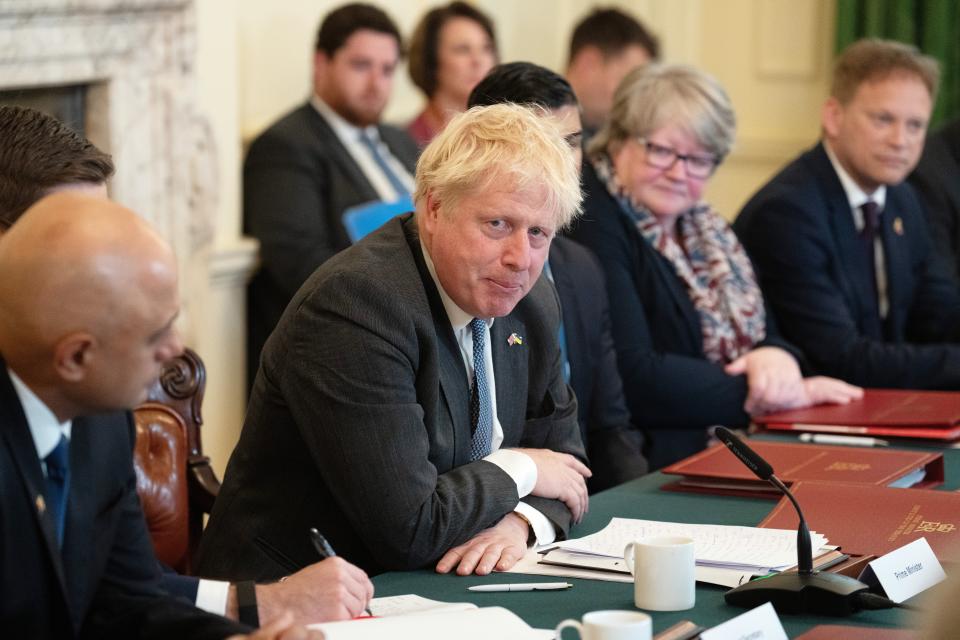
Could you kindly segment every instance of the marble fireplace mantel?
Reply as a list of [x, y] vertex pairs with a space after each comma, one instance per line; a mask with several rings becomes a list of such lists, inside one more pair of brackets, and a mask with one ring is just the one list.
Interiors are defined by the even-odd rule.
[[[209, 123], [196, 109], [195, 75], [196, 25], [192, 0], [0, 0], [0, 90], [63, 85], [86, 85], [85, 125], [87, 138], [113, 155], [118, 170], [110, 185], [111, 196], [152, 222], [176, 249], [182, 273], [190, 273], [202, 252], [208, 249], [213, 239], [218, 189], [216, 151]], [[188, 324], [191, 299], [188, 291], [183, 300]]]

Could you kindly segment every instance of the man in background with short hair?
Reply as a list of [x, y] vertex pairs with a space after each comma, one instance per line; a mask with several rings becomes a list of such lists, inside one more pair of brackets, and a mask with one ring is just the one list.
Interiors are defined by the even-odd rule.
[[660, 48], [658, 38], [639, 21], [623, 11], [613, 8], [597, 8], [584, 18], [574, 29], [571, 39], [565, 76], [572, 87], [581, 105], [585, 140], [590, 138], [608, 119], [616, 89], [626, 74], [636, 67], [659, 58]]
[[393, 201], [413, 193], [412, 175], [418, 151], [414, 142], [403, 131], [379, 123], [392, 92], [394, 75], [402, 54], [402, 40], [396, 25], [380, 8], [353, 2], [331, 11], [320, 25], [315, 46], [313, 91], [308, 101], [282, 117], [254, 140], [243, 165], [243, 231], [260, 242], [260, 267], [250, 283], [248, 295], [248, 377], [252, 385], [262, 348], [294, 293], [320, 264], [351, 244], [341, 218], [348, 208], [373, 201]]

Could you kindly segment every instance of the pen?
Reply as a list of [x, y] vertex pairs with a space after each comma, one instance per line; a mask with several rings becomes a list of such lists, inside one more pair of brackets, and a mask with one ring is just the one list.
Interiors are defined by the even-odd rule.
[[[309, 529], [311, 542], [322, 561], [327, 558], [336, 557], [336, 552], [323, 535], [319, 532], [317, 528], [313, 527]], [[361, 617], [374, 617], [369, 608], [365, 606], [364, 611], [366, 615]]]
[[509, 592], [532, 591], [562, 590], [570, 588], [574, 585], [564, 582], [549, 582], [547, 583], [529, 583], [507, 584], [483, 585], [469, 587], [468, 590], [475, 592]]
[[869, 437], [832, 434], [808, 433], [804, 433], [799, 436], [800, 441], [809, 443], [872, 447], [881, 447], [888, 446], [889, 442], [885, 440]]
[[330, 557], [335, 557], [336, 553], [324, 536], [314, 527], [309, 530], [309, 534], [313, 545], [319, 556], [323, 559]]

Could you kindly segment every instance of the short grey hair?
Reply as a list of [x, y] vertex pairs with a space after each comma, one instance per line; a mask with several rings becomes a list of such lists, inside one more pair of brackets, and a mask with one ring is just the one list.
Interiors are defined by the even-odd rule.
[[731, 150], [735, 135], [736, 119], [730, 99], [718, 81], [708, 74], [688, 65], [647, 64], [634, 69], [623, 80], [616, 91], [609, 120], [588, 145], [588, 154], [593, 155], [607, 150], [614, 151], [616, 147], [632, 137], [646, 137], [667, 124], [675, 124], [696, 138], [702, 146], [722, 160]]

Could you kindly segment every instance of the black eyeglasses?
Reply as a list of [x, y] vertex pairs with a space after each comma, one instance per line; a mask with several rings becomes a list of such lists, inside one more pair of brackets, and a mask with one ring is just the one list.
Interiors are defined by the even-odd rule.
[[683, 160], [688, 176], [699, 179], [709, 178], [719, 163], [719, 159], [713, 155], [679, 154], [675, 149], [654, 143], [642, 137], [638, 137], [637, 142], [645, 147], [645, 160], [647, 164], [658, 169], [667, 170], [673, 167], [678, 160]]

